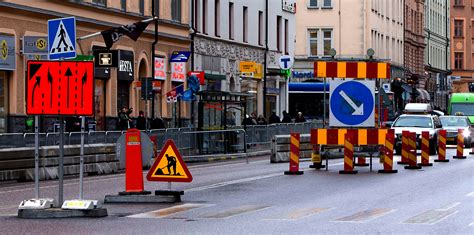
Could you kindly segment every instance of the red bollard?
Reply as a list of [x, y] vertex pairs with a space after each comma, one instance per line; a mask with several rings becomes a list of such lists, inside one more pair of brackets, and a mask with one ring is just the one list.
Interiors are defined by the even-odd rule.
[[408, 155], [409, 165], [404, 167], [406, 169], [421, 169], [422, 167], [418, 165], [417, 165], [416, 146], [416, 133], [410, 133], [408, 139], [409, 139], [408, 142], [409, 149], [408, 150]]
[[125, 140], [126, 161], [125, 184], [125, 192], [119, 192], [119, 195], [136, 194], [149, 194], [150, 192], [144, 190], [143, 172], [141, 143], [140, 132], [138, 129], [130, 129], [126, 131]]
[[353, 165], [358, 166], [368, 166], [370, 165], [366, 162], [366, 158], [364, 157], [357, 157], [357, 162]]
[[453, 156], [454, 159], [466, 159], [466, 156], [463, 155], [464, 147], [464, 143], [463, 130], [461, 129], [458, 130], [457, 141], [457, 151], [456, 156]]
[[339, 170], [339, 174], [356, 174], [359, 172], [355, 170], [354, 171], [353, 152], [354, 151], [353, 140], [354, 138], [352, 133], [346, 133], [345, 135], [344, 148], [344, 170], [340, 171]]
[[290, 150], [289, 167], [289, 171], [285, 171], [284, 174], [287, 175], [301, 175], [305, 172], [299, 170], [299, 160], [300, 140], [300, 134], [298, 133], [291, 133], [290, 136]]
[[408, 137], [410, 132], [408, 131], [402, 131], [402, 146], [401, 157], [401, 161], [398, 161], [397, 164], [404, 165], [408, 164], [409, 163], [408, 160], [408, 141], [409, 143]]
[[429, 147], [430, 149], [429, 142], [429, 132], [425, 131], [423, 132], [422, 132], [421, 151], [421, 163], [417, 164], [420, 166], [431, 166], [434, 164], [430, 163], [429, 162]]
[[434, 160], [436, 162], [449, 162], [449, 159], [446, 159], [446, 144], [447, 138], [446, 140], [447, 131], [445, 130], [440, 130], [438, 133], [439, 136], [438, 141], [438, 159]]
[[384, 151], [384, 160], [383, 164], [384, 168], [383, 170], [379, 170], [378, 173], [396, 173], [399, 171], [393, 169], [393, 157], [394, 145], [395, 139], [393, 131], [389, 131], [386, 135], [386, 137], [385, 146], [383, 147]]

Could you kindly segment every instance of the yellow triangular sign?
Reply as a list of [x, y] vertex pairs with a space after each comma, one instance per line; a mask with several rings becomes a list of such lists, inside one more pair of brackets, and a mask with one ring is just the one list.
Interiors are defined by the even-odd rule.
[[184, 162], [181, 155], [173, 142], [170, 138], [165, 144], [161, 151], [159, 156], [156, 159], [153, 165], [150, 169], [147, 175], [147, 181], [156, 181], [179, 182], [191, 182], [193, 178], [187, 167]]

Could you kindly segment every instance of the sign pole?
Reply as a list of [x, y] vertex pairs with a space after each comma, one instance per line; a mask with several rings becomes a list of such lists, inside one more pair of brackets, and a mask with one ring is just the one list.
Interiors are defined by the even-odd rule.
[[84, 140], [85, 122], [85, 116], [82, 116], [81, 119], [81, 138], [80, 157], [80, 186], [79, 199], [82, 200], [83, 198], [83, 174], [84, 156], [84, 144], [85, 140]]
[[35, 199], [39, 199], [39, 118], [36, 114], [35, 116], [35, 140]]
[[324, 77], [323, 92], [324, 90], [323, 95], [323, 128], [327, 127], [326, 126], [326, 83], [327, 85], [326, 81], [326, 77]]
[[63, 164], [64, 152], [64, 117], [60, 115], [60, 130], [59, 149], [59, 159], [58, 174], [59, 178], [58, 203], [58, 204], [60, 208], [63, 202], [63, 170], [64, 162]]

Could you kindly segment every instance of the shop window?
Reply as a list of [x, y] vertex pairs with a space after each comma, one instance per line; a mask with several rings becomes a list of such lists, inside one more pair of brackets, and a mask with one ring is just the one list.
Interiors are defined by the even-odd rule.
[[176, 22], [181, 22], [181, 0], [171, 0], [171, 6], [172, 20]]

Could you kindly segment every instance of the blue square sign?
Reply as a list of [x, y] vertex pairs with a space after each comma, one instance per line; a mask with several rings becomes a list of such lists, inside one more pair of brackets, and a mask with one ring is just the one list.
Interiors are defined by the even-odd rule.
[[48, 20], [48, 49], [49, 59], [53, 60], [58, 59], [76, 58], [76, 28], [75, 17], [67, 17], [58, 19]]

